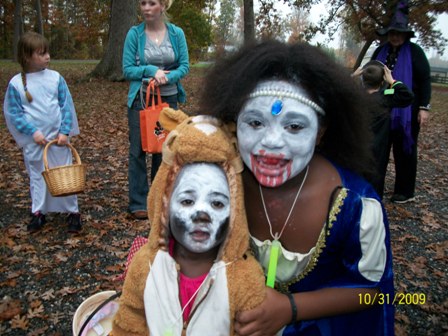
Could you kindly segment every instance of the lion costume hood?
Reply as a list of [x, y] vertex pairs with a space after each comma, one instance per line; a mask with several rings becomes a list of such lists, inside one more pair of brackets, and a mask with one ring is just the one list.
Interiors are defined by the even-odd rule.
[[[188, 116], [182, 112], [167, 108], [160, 114], [160, 122], [164, 128], [170, 132], [163, 146], [163, 161], [153, 182], [148, 198], [148, 214], [151, 227], [148, 243], [139, 250], [132, 260], [125, 281], [119, 310], [114, 318], [113, 336], [130, 335], [234, 335], [233, 326], [236, 312], [254, 308], [265, 299], [265, 282], [262, 270], [258, 263], [248, 251], [249, 245], [249, 235], [244, 204], [243, 186], [241, 175], [243, 164], [238, 154], [233, 125], [227, 125], [212, 117], [206, 116]], [[179, 301], [179, 268], [174, 259], [168, 253], [168, 243], [170, 238], [169, 223], [169, 202], [176, 178], [184, 165], [199, 162], [215, 163], [223, 169], [228, 181], [230, 193], [230, 215], [228, 232], [225, 240], [221, 245], [216, 259], [206, 278], [197, 293], [192, 311], [187, 321], [182, 321], [182, 308]]]

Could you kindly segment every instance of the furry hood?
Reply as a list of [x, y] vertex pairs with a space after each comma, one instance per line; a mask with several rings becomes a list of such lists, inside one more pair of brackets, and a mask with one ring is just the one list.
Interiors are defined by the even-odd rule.
[[230, 223], [227, 237], [221, 246], [217, 259], [227, 262], [242, 258], [248, 249], [249, 235], [244, 204], [243, 187], [241, 173], [243, 169], [243, 165], [238, 153], [235, 132], [235, 126], [231, 124], [224, 124], [217, 119], [209, 116], [189, 116], [179, 110], [165, 108], [160, 115], [159, 120], [163, 127], [170, 132], [163, 146], [163, 161], [152, 184], [148, 198], [148, 212], [151, 228], [149, 236], [149, 248], [155, 254], [160, 249], [167, 250], [170, 235], [169, 228], [169, 218], [168, 214], [169, 204], [175, 181], [182, 167], [187, 164], [198, 162], [216, 163], [224, 170], [229, 184], [231, 202], [230, 209]]

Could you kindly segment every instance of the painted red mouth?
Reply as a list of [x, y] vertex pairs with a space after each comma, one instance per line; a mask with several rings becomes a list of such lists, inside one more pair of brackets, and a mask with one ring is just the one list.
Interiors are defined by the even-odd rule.
[[288, 159], [284, 159], [284, 155], [279, 155], [267, 154], [260, 152], [260, 155], [251, 155], [251, 163], [252, 171], [260, 184], [264, 186], [273, 187], [283, 184], [291, 175], [292, 165], [293, 161]]
[[291, 165], [291, 160], [284, 159], [283, 156], [265, 155], [253, 155], [253, 162], [254, 166], [257, 170], [257, 171], [263, 175], [270, 176], [275, 176], [282, 175], [287, 167]]

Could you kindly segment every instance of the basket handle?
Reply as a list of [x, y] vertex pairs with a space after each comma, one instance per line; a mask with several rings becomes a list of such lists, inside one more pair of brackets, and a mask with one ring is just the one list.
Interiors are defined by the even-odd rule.
[[94, 316], [106, 305], [110, 302], [121, 296], [121, 292], [117, 292], [101, 303], [87, 318], [84, 322], [81, 328], [78, 333], [78, 336], [81, 336], [83, 332], [87, 325]]
[[155, 85], [155, 80], [151, 79], [148, 84], [148, 86], [146, 94], [146, 103], [145, 107], [148, 109], [150, 96], [152, 95], [152, 100], [151, 109], [155, 111], [155, 97], [157, 94], [157, 105], [161, 104], [162, 102], [161, 98], [160, 87]]
[[[147, 93], [146, 91], [145, 107], [147, 108], [149, 105], [149, 98], [151, 94], [151, 92], [155, 90], [155, 83], [154, 79], [152, 79], [148, 82]], [[154, 96], [153, 94], [152, 101], [152, 106], [154, 106]]]
[[[56, 144], [58, 140], [56, 139], [54, 139], [46, 144], [45, 149], [44, 147], [43, 159], [45, 170], [47, 171], [49, 170], [47, 156], [48, 149], [51, 145]], [[74, 147], [71, 144], [67, 143], [66, 146], [68, 146], [72, 152], [73, 156], [74, 155], [76, 162], [76, 164], [81, 164], [81, 159], [78, 153]]]

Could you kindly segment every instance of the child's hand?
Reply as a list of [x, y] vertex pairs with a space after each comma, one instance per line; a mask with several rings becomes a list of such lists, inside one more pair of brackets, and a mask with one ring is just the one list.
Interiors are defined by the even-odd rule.
[[44, 145], [48, 142], [45, 138], [43, 134], [40, 130], [38, 130], [34, 132], [33, 137], [34, 142], [39, 145]]
[[393, 79], [391, 70], [385, 65], [384, 68], [384, 74], [383, 79], [390, 85], [392, 85], [394, 83], [394, 79]]
[[68, 141], [68, 136], [64, 134], [59, 133], [58, 136], [58, 138], [57, 145], [62, 146], [67, 145]]
[[243, 336], [265, 336], [276, 335], [279, 330], [290, 322], [291, 318], [291, 307], [287, 296], [278, 292], [274, 289], [266, 287], [266, 298], [260, 305], [250, 310], [237, 313], [234, 327], [237, 334]]

